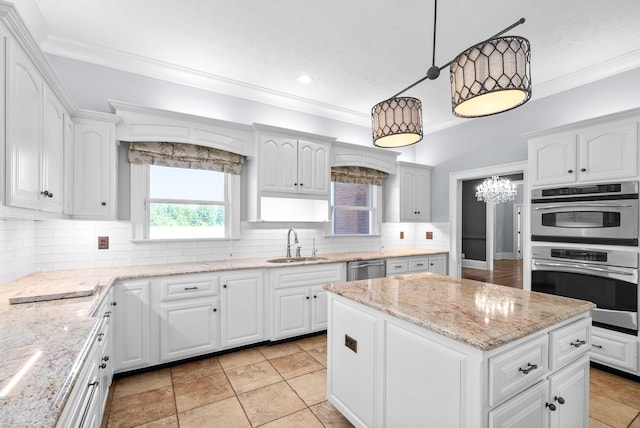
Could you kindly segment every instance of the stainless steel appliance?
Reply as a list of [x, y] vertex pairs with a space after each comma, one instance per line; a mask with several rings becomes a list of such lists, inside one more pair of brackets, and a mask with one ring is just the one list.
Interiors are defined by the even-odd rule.
[[347, 263], [347, 280], [349, 281], [365, 279], [377, 278], [386, 276], [386, 263], [384, 259], [377, 259], [375, 260], [370, 260], [350, 262]]
[[638, 331], [638, 254], [633, 252], [579, 248], [565, 248], [532, 246], [532, 273], [531, 290], [590, 301], [596, 304], [597, 308], [592, 311], [592, 325], [636, 335]]
[[531, 241], [566, 242], [592, 244], [638, 246], [639, 207], [638, 202], [638, 181], [614, 183], [570, 186], [538, 189], [532, 190], [531, 212]]

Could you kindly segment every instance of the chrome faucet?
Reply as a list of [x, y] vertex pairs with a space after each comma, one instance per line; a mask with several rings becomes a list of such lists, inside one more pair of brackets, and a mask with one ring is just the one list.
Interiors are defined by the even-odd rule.
[[[298, 240], [297, 233], [294, 228], [290, 228], [288, 232], [287, 243], [286, 257], [291, 259], [291, 249], [290, 240], [291, 232], [295, 233], [294, 234], [294, 242], [296, 245], [299, 241]], [[296, 253], [296, 254], [299, 258], [300, 255], [300, 247], [298, 247]]]

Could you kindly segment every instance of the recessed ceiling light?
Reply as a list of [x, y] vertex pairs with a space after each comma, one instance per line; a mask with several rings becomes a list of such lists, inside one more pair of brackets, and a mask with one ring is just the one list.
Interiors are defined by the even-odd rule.
[[312, 82], [312, 77], [308, 75], [300, 75], [298, 78], [298, 82], [302, 84], [308, 84]]

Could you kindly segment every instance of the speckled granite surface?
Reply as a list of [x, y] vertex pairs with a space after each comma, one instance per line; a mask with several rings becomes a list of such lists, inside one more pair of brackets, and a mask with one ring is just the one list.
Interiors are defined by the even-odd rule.
[[[109, 268], [38, 272], [0, 286], [0, 396], [11, 380], [35, 354], [39, 356], [17, 384], [0, 398], [0, 427], [50, 427], [54, 426], [75, 383], [78, 369], [86, 356], [83, 350], [87, 342], [94, 339], [95, 331], [100, 319], [91, 316], [111, 284], [118, 279], [124, 279], [181, 274], [257, 268], [272, 268], [289, 266], [447, 253], [442, 251], [406, 249], [369, 252], [322, 254], [320, 260], [290, 263], [270, 263], [264, 258]], [[49, 295], [76, 288], [85, 289], [87, 284], [99, 286], [96, 293], [88, 297], [67, 298], [60, 300], [10, 305], [9, 298], [27, 295], [37, 298], [40, 294]]]
[[528, 291], [465, 279], [460, 279], [429, 273], [330, 284], [324, 287], [329, 291], [349, 299], [481, 350], [491, 350], [593, 309], [595, 305], [590, 302]]

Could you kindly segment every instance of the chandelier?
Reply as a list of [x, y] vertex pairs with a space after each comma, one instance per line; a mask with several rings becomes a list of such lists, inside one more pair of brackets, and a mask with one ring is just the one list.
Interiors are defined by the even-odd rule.
[[514, 200], [517, 194], [516, 185], [511, 183], [508, 179], [497, 176], [493, 176], [490, 178], [485, 179], [483, 183], [477, 187], [475, 195], [478, 201], [483, 201], [486, 203], [499, 203]]
[[443, 69], [450, 66], [450, 74], [452, 111], [455, 116], [469, 118], [485, 116], [500, 113], [517, 107], [527, 102], [531, 97], [530, 58], [530, 45], [528, 40], [522, 37], [513, 36], [499, 37], [525, 21], [524, 17], [490, 38], [471, 47], [458, 55], [455, 59], [440, 67], [435, 65], [436, 30], [437, 14], [437, 0], [434, 0], [434, 18], [432, 64], [425, 76], [388, 99], [376, 104], [372, 109], [372, 122], [373, 144], [378, 147], [389, 148], [408, 146], [421, 141], [423, 136], [422, 115], [422, 105], [419, 99], [399, 96], [425, 80], [435, 80]]

